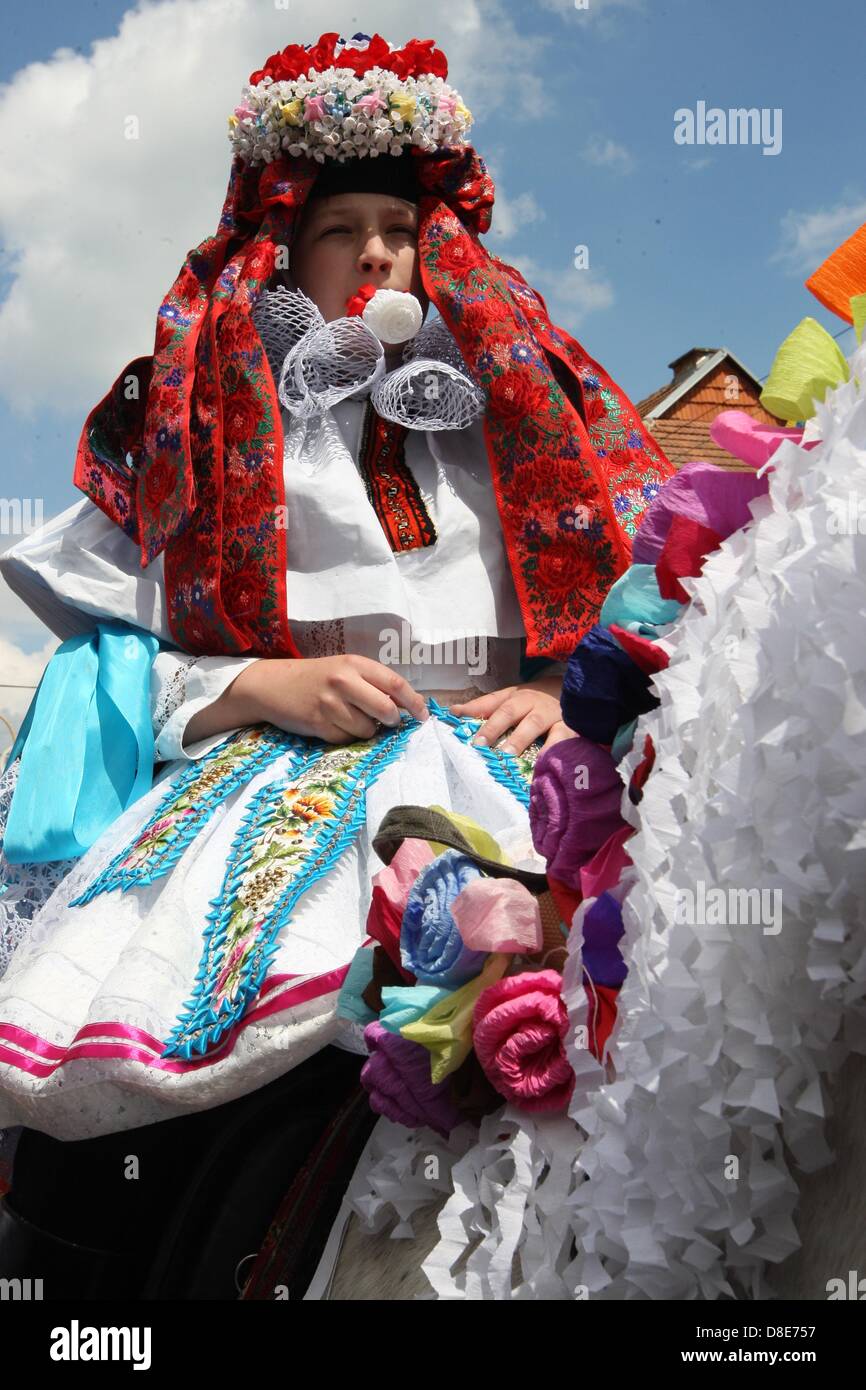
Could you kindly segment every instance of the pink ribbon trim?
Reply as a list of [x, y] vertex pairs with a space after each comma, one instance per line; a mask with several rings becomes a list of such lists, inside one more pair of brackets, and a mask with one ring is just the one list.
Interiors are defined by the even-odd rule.
[[[243, 1028], [260, 1019], [339, 990], [349, 970], [348, 964], [289, 987], [249, 1012], [211, 1053], [195, 1061], [161, 1058], [162, 1041], [144, 1030], [115, 1021], [90, 1023], [80, 1028], [68, 1046], [59, 1046], [18, 1025], [0, 1022], [0, 1037], [23, 1051], [18, 1051], [0, 1044], [0, 1060], [35, 1075], [47, 1077], [66, 1063], [81, 1058], [111, 1058], [140, 1062], [151, 1068], [171, 1073], [183, 1073], [214, 1065], [232, 1052]], [[260, 995], [271, 992], [287, 982], [298, 979], [297, 974], [275, 975], [263, 985]], [[95, 1037], [118, 1038], [117, 1042], [89, 1042], [84, 1040]], [[39, 1062], [36, 1057], [52, 1058], [52, 1062]], [[24, 1052], [33, 1053], [35, 1057], [24, 1056]]]

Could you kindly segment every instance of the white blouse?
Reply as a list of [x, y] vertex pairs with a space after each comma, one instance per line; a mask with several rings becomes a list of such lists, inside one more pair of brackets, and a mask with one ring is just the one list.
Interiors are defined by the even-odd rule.
[[[462, 692], [465, 697], [518, 682], [525, 631], [505, 549], [480, 419], [462, 431], [407, 431], [406, 457], [437, 530], [436, 543], [423, 549], [394, 553], [369, 500], [356, 462], [365, 400], [353, 397], [326, 411], [318, 432], [283, 412], [288, 557], [287, 592], [290, 631], [304, 657], [353, 652], [386, 662], [420, 691]], [[115, 616], [172, 643], [167, 621], [162, 553], [142, 570], [139, 547], [86, 496], [0, 555], [0, 571], [10, 587], [61, 640], [92, 629], [95, 620]], [[200, 757], [225, 738], [228, 730], [184, 747], [183, 732], [195, 713], [212, 703], [257, 656], [193, 656], [176, 649], [158, 653], [152, 666], [151, 701], [157, 761]], [[550, 670], [563, 674], [564, 663], [553, 663]]]
[[406, 619], [417, 640], [435, 642], [470, 634], [522, 638], [526, 633], [507, 558], [492, 483], [481, 419], [463, 430], [406, 431], [405, 457], [438, 533], [432, 546], [394, 553], [368, 498], [357, 462], [366, 401], [352, 397], [331, 408], [323, 417], [320, 431], [286, 415], [285, 471], [288, 506], [287, 531], [289, 612], [306, 621], [386, 612]]

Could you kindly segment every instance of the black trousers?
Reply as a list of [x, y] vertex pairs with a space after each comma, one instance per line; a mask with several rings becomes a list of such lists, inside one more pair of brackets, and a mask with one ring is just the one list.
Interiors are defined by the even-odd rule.
[[[296, 1067], [256, 1091], [214, 1108], [96, 1138], [64, 1142], [28, 1127], [20, 1135], [7, 1202], [18, 1215], [51, 1235], [85, 1246], [123, 1253], [142, 1253], [155, 1249], [166, 1225], [183, 1201], [193, 1176], [207, 1166], [217, 1170], [224, 1163], [226, 1185], [237, 1193], [245, 1170], [257, 1174], [250, 1201], [264, 1211], [269, 1200], [275, 1206], [338, 1107], [356, 1086], [364, 1057], [328, 1045]], [[261, 1150], [256, 1167], [257, 1143]]]

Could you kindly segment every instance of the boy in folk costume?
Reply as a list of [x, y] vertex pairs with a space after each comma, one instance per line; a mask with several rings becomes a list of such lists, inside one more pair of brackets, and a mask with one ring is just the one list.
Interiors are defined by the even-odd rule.
[[[369, 842], [389, 807], [410, 802], [473, 817], [503, 843], [528, 844], [527, 786], [540, 746], [568, 732], [560, 722], [561, 665], [594, 622], [611, 583], [630, 563], [630, 537], [653, 495], [673, 471], [621, 390], [568, 333], [550, 323], [542, 297], [478, 239], [489, 229], [495, 190], [482, 160], [465, 140], [471, 119], [431, 39], [392, 48], [379, 36], [324, 34], [314, 46], [291, 45], [254, 73], [229, 126], [235, 156], [218, 231], [191, 253], [159, 310], [154, 353], [129, 364], [84, 424], [73, 479], [87, 497], [2, 557], [3, 577], [67, 644], [49, 665], [4, 775], [6, 904], [53, 865], [33, 939], [19, 920], [0, 983], [0, 1126], [25, 1125], [61, 1140], [86, 1140], [223, 1105], [272, 1081], [332, 1044], [365, 1056], [361, 1033], [335, 1014], [337, 995], [364, 932], [372, 876], [381, 866]], [[82, 727], [76, 783], [51, 795], [61, 708], [67, 728]], [[415, 301], [442, 320], [412, 320]]]

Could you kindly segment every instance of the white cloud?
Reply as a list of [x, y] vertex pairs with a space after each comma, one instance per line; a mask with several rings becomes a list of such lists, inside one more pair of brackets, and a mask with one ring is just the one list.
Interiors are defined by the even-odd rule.
[[492, 239], [506, 240], [512, 238], [527, 225], [543, 220], [546, 215], [532, 193], [524, 192], [511, 199], [503, 194], [501, 185], [497, 183], [497, 190], [490, 235]]
[[560, 268], [539, 264], [531, 256], [517, 255], [503, 258], [520, 271], [529, 284], [543, 295], [552, 321], [568, 330], [577, 330], [589, 314], [611, 307], [615, 301], [613, 286], [603, 276], [588, 269], [580, 270], [573, 267]]
[[683, 164], [686, 173], [695, 173], [702, 172], [705, 168], [713, 166], [714, 161], [712, 156], [706, 156], [698, 157], [685, 160]]
[[617, 16], [617, 12], [634, 13], [646, 12], [646, 0], [540, 0], [541, 8], [564, 15], [572, 15], [584, 22], [605, 25], [605, 32], [612, 32], [611, 23]]
[[781, 243], [769, 261], [780, 265], [792, 275], [810, 275], [834, 249], [866, 221], [866, 200], [850, 196], [835, 207], [808, 212], [789, 210], [781, 220]]
[[610, 168], [616, 172], [623, 173], [630, 172], [634, 166], [634, 159], [630, 152], [623, 146], [608, 138], [599, 137], [585, 145], [582, 153], [584, 158], [595, 166]]
[[495, 186], [495, 200], [490, 231], [485, 236], [485, 241], [494, 252], [498, 242], [512, 239], [527, 226], [545, 220], [547, 214], [531, 192], [523, 192], [512, 198], [506, 191], [499, 172], [502, 151], [493, 153], [487, 152], [484, 157]]
[[[334, 0], [325, 11], [312, 0], [293, 0], [290, 9], [248, 0], [142, 0], [123, 16], [117, 35], [97, 41], [87, 56], [62, 48], [48, 60], [23, 67], [0, 92], [0, 243], [5, 249], [1, 267], [12, 279], [0, 312], [0, 389], [15, 411], [33, 416], [42, 407], [86, 412], [101, 397], [129, 359], [152, 351], [156, 312], [189, 250], [216, 230], [231, 163], [225, 124], [249, 73], [285, 43], [315, 40], [324, 26], [348, 36], [362, 26], [397, 43], [434, 31], [450, 62], [449, 80], [465, 95], [478, 124], [520, 83], [530, 108], [544, 109], [536, 62], [551, 40], [518, 34], [501, 0], [445, 0], [432, 12], [416, 0], [370, 0], [361, 17], [353, 0]], [[124, 138], [129, 116], [138, 119], [138, 139]], [[513, 215], [526, 219], [530, 205], [524, 201]]]
[[648, 16], [647, 0], [538, 0], [542, 9], [560, 15], [565, 24], [577, 26], [574, 32], [579, 35], [588, 31], [600, 40], [613, 41], [622, 38], [624, 29], [634, 16]]
[[11, 747], [45, 667], [59, 644], [59, 638], [49, 635], [43, 626], [42, 631], [46, 636], [41, 648], [33, 652], [25, 652], [5, 635], [0, 635], [0, 722], [0, 771], [6, 754]]

